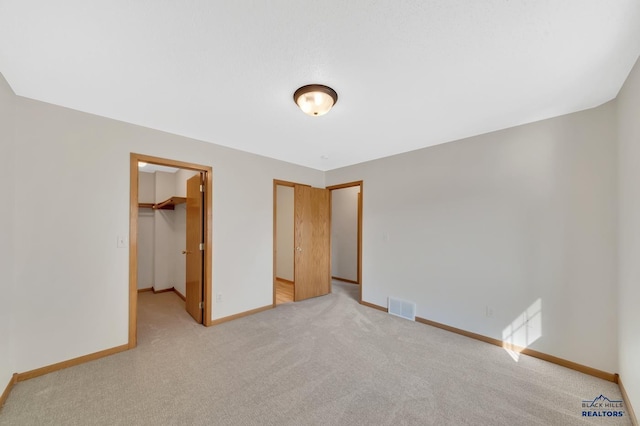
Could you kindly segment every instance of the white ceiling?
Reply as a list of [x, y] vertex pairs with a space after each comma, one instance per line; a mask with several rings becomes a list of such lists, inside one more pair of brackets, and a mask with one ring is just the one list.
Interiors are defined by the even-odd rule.
[[138, 165], [140, 166], [138, 168], [140, 172], [153, 173], [157, 172], [176, 173], [176, 172], [181, 169], [172, 167], [147, 163], [147, 164], [143, 166]]
[[[316, 1], [100, 0], [0, 0], [0, 71], [18, 95], [219, 144], [323, 170], [339, 167], [597, 106], [614, 98], [640, 53], [640, 1], [636, 0], [332, 0]], [[329, 114], [321, 117], [307, 117], [296, 107], [291, 96], [298, 87], [311, 83], [327, 84], [338, 92], [339, 102]]]

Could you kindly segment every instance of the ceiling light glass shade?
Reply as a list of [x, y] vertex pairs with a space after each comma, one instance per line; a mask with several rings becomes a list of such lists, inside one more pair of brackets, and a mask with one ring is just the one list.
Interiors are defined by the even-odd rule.
[[305, 113], [312, 116], [320, 116], [325, 114], [334, 106], [337, 101], [338, 97], [336, 92], [328, 86], [320, 85], [306, 85], [296, 90], [293, 97], [295, 102], [301, 109]]

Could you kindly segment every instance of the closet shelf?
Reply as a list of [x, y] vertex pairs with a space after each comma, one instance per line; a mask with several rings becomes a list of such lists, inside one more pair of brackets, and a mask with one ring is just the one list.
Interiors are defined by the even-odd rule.
[[179, 197], [175, 196], [159, 203], [139, 203], [139, 208], [151, 208], [155, 210], [174, 210], [176, 205], [181, 204], [186, 202], [186, 197]]

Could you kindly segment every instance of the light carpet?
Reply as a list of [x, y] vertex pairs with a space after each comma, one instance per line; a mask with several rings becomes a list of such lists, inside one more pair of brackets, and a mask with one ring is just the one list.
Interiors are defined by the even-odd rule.
[[358, 286], [334, 282], [333, 294], [302, 302], [285, 304], [271, 310], [209, 328], [195, 324], [184, 310], [184, 303], [173, 293], [139, 295], [139, 343], [138, 348], [16, 384], [0, 414], [1, 425], [495, 425], [629, 425], [629, 418], [582, 418], [581, 402], [603, 394], [610, 399], [621, 399], [619, 388], [615, 384], [527, 356], [515, 362], [502, 348], [399, 318], [357, 304]]

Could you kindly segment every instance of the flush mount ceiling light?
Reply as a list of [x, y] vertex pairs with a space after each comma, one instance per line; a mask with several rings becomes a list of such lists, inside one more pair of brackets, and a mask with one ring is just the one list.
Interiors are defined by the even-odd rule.
[[295, 91], [293, 96], [294, 100], [304, 113], [313, 116], [320, 116], [325, 114], [334, 106], [338, 99], [338, 94], [328, 86], [314, 84], [301, 87]]

